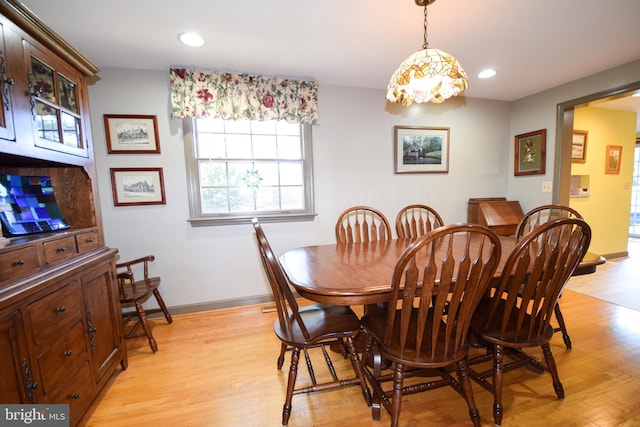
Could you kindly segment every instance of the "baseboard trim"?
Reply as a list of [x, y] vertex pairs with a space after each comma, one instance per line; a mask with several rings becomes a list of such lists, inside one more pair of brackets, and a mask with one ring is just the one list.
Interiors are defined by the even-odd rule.
[[[263, 295], [261, 296], [256, 296], [207, 302], [205, 303], [191, 304], [176, 306], [172, 306], [168, 307], [169, 311], [172, 315], [177, 315], [208, 311], [231, 308], [243, 306], [269, 303], [274, 301], [272, 295]], [[155, 313], [148, 317], [155, 317], [162, 316], [162, 313]]]
[[606, 259], [612, 259], [628, 257], [629, 256], [629, 252], [627, 251], [623, 252], [620, 252], [607, 254], [601, 255]]

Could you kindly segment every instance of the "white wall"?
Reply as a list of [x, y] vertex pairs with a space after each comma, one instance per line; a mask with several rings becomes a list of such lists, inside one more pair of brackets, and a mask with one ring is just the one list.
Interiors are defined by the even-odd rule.
[[[509, 175], [509, 152], [504, 148], [510, 142], [509, 105], [503, 102], [461, 98], [438, 105], [417, 105], [407, 108], [386, 104], [383, 91], [320, 85], [319, 94], [320, 125], [313, 127], [314, 174], [317, 218], [312, 222], [265, 224], [265, 230], [276, 253], [298, 246], [333, 242], [335, 218], [347, 207], [358, 204], [371, 205], [383, 211], [393, 223], [400, 207], [412, 203], [426, 203], [436, 208], [448, 223], [466, 221], [467, 201], [470, 197], [506, 196]], [[157, 259], [153, 272], [163, 277], [162, 293], [170, 307], [204, 304], [267, 295], [269, 291], [261, 268], [251, 224], [192, 228], [188, 223], [187, 191], [181, 120], [170, 118], [168, 72], [115, 69], [103, 69], [99, 74], [100, 80], [89, 87], [93, 137], [99, 184], [101, 209], [107, 245], [120, 249], [122, 260], [153, 253]], [[448, 174], [412, 174], [394, 175], [393, 170], [393, 125], [450, 127], [450, 161]], [[102, 114], [133, 114], [156, 115], [158, 120], [161, 154], [143, 155], [107, 155]], [[114, 207], [108, 169], [113, 167], [163, 167], [167, 205]]]

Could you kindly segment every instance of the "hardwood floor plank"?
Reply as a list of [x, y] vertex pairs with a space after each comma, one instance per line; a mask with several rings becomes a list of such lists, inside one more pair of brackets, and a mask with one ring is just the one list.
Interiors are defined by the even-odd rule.
[[[262, 305], [251, 306], [175, 316], [170, 326], [160, 318], [151, 319], [159, 348], [157, 354], [152, 354], [145, 339], [128, 340], [129, 368], [118, 373], [96, 402], [83, 422], [86, 427], [99, 426], [276, 426], [280, 424], [289, 360], [288, 355], [282, 372], [275, 368], [280, 345], [273, 332], [274, 313], [261, 313]], [[539, 375], [524, 368], [505, 374], [503, 426], [598, 426], [631, 426], [640, 424], [640, 360], [640, 312], [566, 289], [562, 298], [562, 308], [574, 348], [566, 351], [561, 335], [556, 334], [551, 342], [566, 396], [564, 400], [557, 400], [548, 374]], [[386, 426], [391, 419], [383, 409], [381, 421], [373, 421], [357, 386], [318, 394], [294, 396], [290, 426]], [[449, 387], [406, 397], [402, 405], [401, 426], [471, 426], [464, 400]], [[473, 388], [484, 426], [492, 425], [492, 395], [474, 383]], [[606, 287], [616, 282], [617, 269], [608, 267], [583, 278]], [[348, 361], [335, 357], [338, 370], [349, 369]], [[306, 378], [306, 370], [301, 363], [299, 378]]]

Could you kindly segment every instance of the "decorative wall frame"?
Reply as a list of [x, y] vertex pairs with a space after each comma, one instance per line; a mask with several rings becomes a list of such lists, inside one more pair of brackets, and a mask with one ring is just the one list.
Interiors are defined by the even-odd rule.
[[515, 136], [514, 159], [514, 176], [545, 174], [546, 162], [546, 129], [543, 129]]
[[111, 154], [145, 154], [160, 153], [160, 143], [158, 133], [157, 117], [153, 115], [120, 115], [104, 114], [104, 122], [108, 153]]
[[394, 152], [395, 170], [395, 174], [406, 173], [448, 173], [449, 157], [449, 136], [450, 128], [438, 127], [394, 126], [394, 140], [395, 148]]
[[166, 204], [163, 176], [163, 172], [162, 168], [111, 168], [110, 171], [114, 204], [116, 206], [151, 205]]
[[587, 143], [588, 131], [575, 130], [573, 131], [572, 150], [572, 162], [577, 163], [586, 163]]
[[606, 149], [605, 164], [605, 174], [619, 174], [620, 172], [621, 158], [622, 146], [614, 145], [607, 145]]

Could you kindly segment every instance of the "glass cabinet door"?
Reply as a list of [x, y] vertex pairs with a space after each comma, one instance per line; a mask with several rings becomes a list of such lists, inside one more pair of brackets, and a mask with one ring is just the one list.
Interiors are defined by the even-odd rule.
[[87, 157], [87, 149], [84, 143], [83, 135], [80, 84], [82, 78], [72, 70], [56, 62], [55, 58], [48, 56], [46, 52], [39, 50], [25, 42], [26, 46], [29, 84], [36, 145], [68, 153]]
[[4, 38], [4, 26], [0, 22], [0, 95], [1, 99], [0, 118], [0, 138], [8, 140], [14, 140], [15, 138], [11, 100], [9, 86], [14, 85], [14, 80], [7, 73], [7, 69], [6, 60], [7, 56]]

